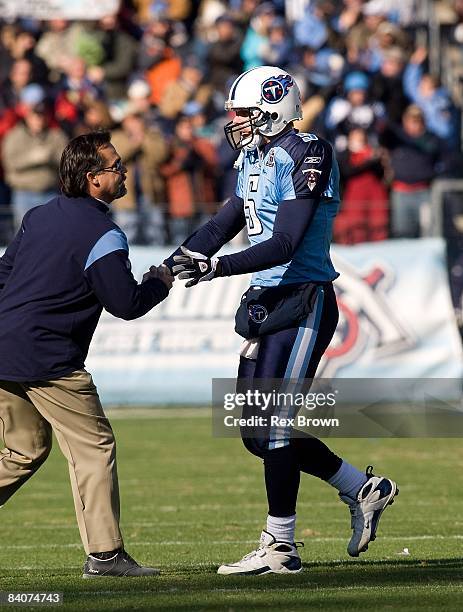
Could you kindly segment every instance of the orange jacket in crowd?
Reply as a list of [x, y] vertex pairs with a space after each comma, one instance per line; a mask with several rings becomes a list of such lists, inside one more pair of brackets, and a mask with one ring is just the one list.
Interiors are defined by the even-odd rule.
[[[161, 167], [161, 172], [166, 180], [166, 189], [169, 212], [172, 217], [189, 217], [197, 212], [211, 214], [215, 213], [216, 193], [215, 186], [217, 162], [217, 155], [214, 147], [208, 140], [201, 138], [194, 138], [192, 142], [188, 144], [175, 139], [171, 146], [171, 156], [168, 162]], [[189, 163], [192, 157], [196, 158], [194, 164]]]

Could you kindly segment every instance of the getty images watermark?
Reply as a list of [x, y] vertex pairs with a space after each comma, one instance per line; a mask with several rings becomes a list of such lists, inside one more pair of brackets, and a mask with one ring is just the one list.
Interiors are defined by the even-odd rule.
[[[271, 390], [266, 392], [259, 389], [248, 389], [243, 392], [225, 393], [223, 400], [223, 411], [234, 412], [241, 409], [241, 417], [234, 414], [225, 414], [223, 418], [223, 426], [232, 428], [253, 427], [263, 428], [270, 427], [339, 427], [339, 418], [334, 418], [308, 416], [303, 410], [314, 411], [318, 408], [330, 408], [336, 405], [336, 392], [310, 392], [304, 393], [300, 392], [282, 391]], [[242, 415], [245, 408], [246, 416]]]
[[430, 437], [463, 437], [463, 419], [462, 380], [429, 378], [411, 379], [384, 378], [380, 379], [319, 379], [299, 381], [282, 379], [214, 379], [212, 389], [213, 434], [220, 437], [268, 437], [273, 434], [296, 437], [310, 434], [319, 437], [351, 437], [356, 438], [389, 437], [397, 438]]
[[337, 401], [337, 390], [307, 383], [301, 384], [293, 380], [263, 379], [250, 381], [242, 380], [222, 379], [213, 381], [213, 429], [215, 435], [223, 437], [233, 437], [237, 436], [257, 438], [266, 438], [278, 431], [293, 435], [306, 435], [302, 432], [310, 432], [316, 435], [326, 435], [326, 432], [340, 427], [341, 417], [334, 414]]

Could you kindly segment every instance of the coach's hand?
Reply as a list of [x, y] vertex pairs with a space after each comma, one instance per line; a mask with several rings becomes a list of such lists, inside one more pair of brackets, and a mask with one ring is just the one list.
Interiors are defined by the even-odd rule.
[[156, 278], [162, 281], [167, 287], [170, 291], [174, 280], [174, 277], [169, 269], [164, 263], [159, 266], [151, 266], [148, 272], [146, 272], [143, 276], [142, 282], [144, 282], [150, 278]]
[[185, 286], [190, 287], [202, 281], [208, 281], [219, 275], [218, 270], [219, 261], [218, 258], [210, 258], [200, 253], [191, 251], [182, 245], [181, 247], [183, 255], [177, 255], [173, 258], [177, 265], [173, 266], [172, 271], [174, 275], [180, 279], [190, 279]]

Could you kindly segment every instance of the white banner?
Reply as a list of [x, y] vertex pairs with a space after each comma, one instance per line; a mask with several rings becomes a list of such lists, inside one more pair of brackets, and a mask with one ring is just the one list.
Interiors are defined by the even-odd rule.
[[4, 19], [27, 18], [46, 20], [60, 18], [70, 20], [96, 20], [106, 15], [111, 15], [118, 12], [120, 0], [12, 0], [0, 0], [0, 18]]
[[[368, 378], [419, 378], [423, 377], [460, 378], [462, 374], [462, 350], [450, 300], [444, 256], [444, 244], [439, 238], [366, 244], [352, 247], [333, 247], [333, 261], [341, 275], [335, 284], [341, 316], [336, 334], [317, 374], [327, 377]], [[104, 402], [126, 404], [185, 403], [209, 403], [211, 396], [211, 379], [234, 377], [238, 366], [238, 350], [242, 339], [234, 333], [234, 314], [242, 294], [249, 284], [249, 277], [231, 277], [203, 283], [187, 291], [179, 280], [165, 301], [141, 319], [127, 323], [104, 313], [94, 337], [87, 365], [94, 378]], [[135, 276], [140, 278], [150, 265], [160, 263], [169, 252], [165, 250], [138, 247], [130, 251]]]

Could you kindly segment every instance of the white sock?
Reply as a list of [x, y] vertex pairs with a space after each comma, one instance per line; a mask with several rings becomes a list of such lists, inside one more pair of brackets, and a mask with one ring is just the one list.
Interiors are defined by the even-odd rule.
[[328, 483], [334, 487], [343, 495], [356, 499], [359, 491], [363, 485], [367, 482], [368, 478], [365, 473], [360, 471], [355, 467], [344, 461], [343, 461], [341, 466], [337, 472], [328, 480]]
[[292, 544], [294, 541], [295, 534], [296, 514], [288, 517], [274, 517], [270, 515], [267, 516], [267, 525], [266, 530], [278, 541], [288, 542]]

